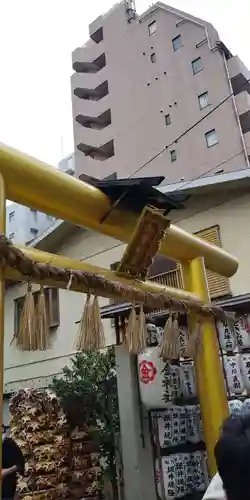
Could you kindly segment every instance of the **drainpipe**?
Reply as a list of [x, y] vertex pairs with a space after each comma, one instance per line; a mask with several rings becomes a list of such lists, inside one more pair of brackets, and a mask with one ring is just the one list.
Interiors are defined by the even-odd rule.
[[222, 50], [222, 53], [224, 64], [229, 85], [230, 92], [232, 95], [232, 101], [234, 110], [240, 133], [240, 135], [244, 153], [247, 166], [249, 169], [250, 165], [248, 155], [245, 143], [244, 136], [241, 125], [239, 117], [238, 109], [237, 108], [235, 96], [233, 92], [233, 89], [229, 72], [227, 61], [224, 53]]

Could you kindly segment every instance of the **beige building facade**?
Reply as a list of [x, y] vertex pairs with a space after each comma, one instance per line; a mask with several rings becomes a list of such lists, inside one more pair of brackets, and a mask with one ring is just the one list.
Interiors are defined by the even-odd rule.
[[[217, 32], [210, 23], [158, 2], [140, 16], [134, 12], [132, 2], [123, 0], [89, 26], [89, 40], [73, 52], [72, 101], [75, 148], [75, 169], [77, 178], [83, 174], [99, 178], [103, 178], [116, 172], [118, 177], [162, 175], [166, 184], [190, 180], [199, 176], [210, 176], [249, 168], [250, 142], [250, 123], [249, 72], [237, 56], [233, 56], [221, 41]], [[196, 122], [200, 123], [193, 129]]]
[[[221, 300], [225, 297], [248, 295], [250, 291], [250, 272], [249, 259], [250, 237], [249, 224], [250, 202], [250, 180], [243, 171], [244, 177], [237, 181], [221, 183], [217, 181], [213, 186], [193, 186], [186, 190], [190, 197], [186, 204], [186, 210], [171, 212], [171, 219], [184, 229], [192, 233], [209, 234], [211, 239], [211, 228], [216, 230], [219, 236], [219, 244], [239, 259], [240, 264], [238, 272], [227, 283], [218, 281], [222, 278], [216, 277], [217, 285], [209, 279], [211, 295], [214, 300]], [[11, 341], [17, 328], [19, 304], [26, 291], [26, 284], [11, 285], [7, 290], [5, 301], [5, 366], [4, 375], [5, 393], [9, 393], [21, 387], [45, 387], [51, 382], [53, 376], [61, 373], [64, 366], [70, 363], [70, 359], [74, 353], [74, 342], [77, 332], [78, 324], [84, 305], [84, 295], [64, 290], [55, 291], [50, 304], [51, 311], [50, 322], [50, 348], [43, 352], [20, 352]], [[78, 228], [73, 228], [64, 223], [57, 222], [56, 227], [41, 240], [36, 242], [36, 247], [100, 266], [108, 268], [120, 259], [125, 249], [125, 245], [114, 239]], [[174, 265], [169, 267], [169, 271], [161, 273], [153, 279], [159, 282], [174, 286], [176, 284], [178, 268]], [[111, 327], [109, 319], [104, 323], [107, 344], [114, 342], [114, 332]], [[100, 306], [108, 305], [109, 301], [105, 299], [100, 299]], [[39, 288], [34, 285], [34, 292]]]

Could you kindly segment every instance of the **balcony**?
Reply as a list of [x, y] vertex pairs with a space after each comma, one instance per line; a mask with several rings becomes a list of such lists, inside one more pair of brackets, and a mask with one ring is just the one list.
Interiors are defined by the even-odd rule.
[[154, 282], [160, 285], [183, 289], [184, 287], [180, 268], [173, 270], [160, 274], [156, 276], [149, 278], [149, 280]]
[[90, 145], [95, 148], [101, 148], [105, 144], [111, 141], [114, 137], [114, 133], [113, 129], [112, 124], [108, 124], [104, 127], [98, 126], [95, 122], [95, 127], [83, 126], [84, 120], [90, 118], [82, 115], [78, 115], [75, 120], [73, 125], [74, 129], [74, 141], [76, 146], [83, 144]]
[[[103, 67], [101, 70], [95, 73], [85, 73], [83, 72], [79, 73], [77, 72], [72, 74], [71, 81], [71, 86], [74, 93], [79, 97], [83, 99], [90, 99], [97, 100], [101, 98], [100, 95], [103, 94], [105, 95], [105, 92], [107, 92], [107, 68]], [[80, 89], [76, 92], [76, 89]]]
[[[109, 110], [110, 104], [109, 95], [107, 94], [101, 99], [97, 100], [82, 99], [76, 96], [73, 91], [72, 100], [73, 116], [75, 117], [79, 115], [89, 116], [96, 117], [104, 113], [108, 108]], [[81, 90], [80, 88], [75, 90]]]
[[77, 60], [78, 61], [73, 62], [73, 69], [78, 73], [96, 73], [98, 72], [106, 66], [106, 60], [105, 53], [100, 54], [95, 60], [91, 61]]
[[100, 43], [101, 40], [103, 40], [103, 27], [102, 29], [104, 18], [103, 20], [103, 15], [100, 15], [99, 17], [92, 22], [89, 26], [89, 34], [92, 40], [93, 40], [97, 43]]
[[[219, 297], [223, 297], [231, 295], [229, 284], [229, 280], [223, 277], [209, 271], [207, 271], [207, 278], [209, 291], [211, 300], [218, 299]], [[182, 269], [178, 268], [177, 269], [169, 271], [165, 273], [149, 278], [151, 281], [161, 285], [166, 286], [177, 288], [184, 288], [181, 270]]]
[[240, 121], [243, 134], [245, 134], [250, 131], [250, 94], [246, 91], [241, 91], [236, 97], [236, 103]]
[[241, 126], [243, 134], [245, 134], [249, 132], [250, 130], [250, 110], [246, 112], [239, 117], [240, 119]]
[[114, 148], [114, 144], [113, 140], [110, 140], [110, 141], [98, 147], [84, 143], [79, 143], [76, 148], [87, 156], [91, 157], [95, 160], [104, 161], [110, 158], [115, 155]]
[[109, 91], [108, 87], [108, 83], [109, 82], [105, 81], [104, 82], [94, 89], [88, 88], [82, 88], [80, 87], [72, 88], [74, 96], [83, 101], [82, 105], [86, 104], [86, 101], [95, 101], [93, 102], [99, 101], [103, 99], [108, 95]]
[[250, 159], [250, 132], [248, 132], [244, 134], [244, 138], [247, 151], [248, 156]]
[[95, 41], [91, 40], [89, 40], [84, 46], [76, 48], [73, 52], [72, 55], [72, 66], [75, 71], [79, 71], [76, 68], [78, 64], [82, 64], [84, 62], [91, 64], [104, 54], [104, 45], [102, 41], [99, 43], [95, 43]]
[[76, 115], [76, 116], [75, 120], [84, 127], [96, 130], [101, 130], [105, 128], [109, 125], [111, 124], [111, 113], [110, 109], [109, 109], [105, 111], [105, 112], [98, 116], [91, 116], [80, 114]]
[[93, 41], [97, 44], [98, 44], [103, 41], [103, 30], [102, 25], [101, 27], [97, 29], [92, 33], [90, 31], [90, 36]]
[[239, 116], [243, 115], [244, 114], [249, 111], [250, 111], [250, 95], [247, 91], [243, 91], [237, 95], [235, 99]]
[[116, 171], [117, 165], [117, 160], [115, 155], [111, 157], [104, 160], [103, 162], [103, 158], [99, 161], [97, 157], [93, 158], [90, 156], [84, 156], [80, 149], [76, 148], [75, 159], [75, 175], [78, 179], [82, 174], [85, 174], [95, 178], [102, 179]]
[[229, 73], [231, 80], [232, 85], [234, 94], [237, 95], [241, 92], [245, 90], [246, 91], [250, 94], [250, 82], [248, 81], [250, 78], [250, 72], [238, 56], [234, 56], [227, 61]]

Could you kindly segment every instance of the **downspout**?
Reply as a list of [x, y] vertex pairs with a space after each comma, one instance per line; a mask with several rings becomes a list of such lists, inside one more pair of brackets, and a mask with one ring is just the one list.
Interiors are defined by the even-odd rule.
[[244, 138], [244, 134], [243, 134], [238, 111], [235, 96], [234, 94], [230, 76], [228, 67], [225, 55], [223, 51], [222, 50], [222, 54], [226, 73], [228, 80], [230, 92], [231, 95], [232, 93], [232, 101], [234, 110], [240, 133], [240, 135], [244, 153], [247, 166], [249, 168], [250, 165], [247, 151]]

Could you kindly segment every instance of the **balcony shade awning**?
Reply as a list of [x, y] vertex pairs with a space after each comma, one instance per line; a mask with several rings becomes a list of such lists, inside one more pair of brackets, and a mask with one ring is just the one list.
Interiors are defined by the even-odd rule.
[[[250, 293], [246, 293], [241, 295], [233, 296], [218, 300], [213, 300], [212, 303], [224, 309], [229, 312], [234, 312], [239, 314], [243, 314], [250, 313]], [[127, 316], [132, 308], [132, 304], [128, 302], [118, 302], [120, 303], [115, 303], [104, 306], [101, 309], [101, 315], [103, 319], [112, 318], [121, 315]], [[164, 311], [156, 311], [151, 313], [150, 316], [156, 319], [162, 316], [164, 316], [169, 313], [163, 310]]]
[[113, 205], [118, 206], [118, 202], [120, 208], [131, 211], [137, 214], [141, 212], [146, 205], [162, 210], [168, 213], [172, 210], [177, 209], [185, 209], [182, 202], [187, 200], [189, 196], [181, 194], [174, 194], [168, 195], [160, 192], [156, 187], [164, 180], [164, 176], [154, 177], [125, 179], [105, 180], [101, 180], [85, 175], [81, 175], [80, 179], [96, 187], [109, 197]]
[[235, 312], [239, 314], [243, 314], [250, 313], [250, 293], [245, 293], [247, 294], [244, 294], [233, 296], [226, 298], [218, 300], [215, 302], [218, 306], [226, 310], [226, 311], [230, 311]]

